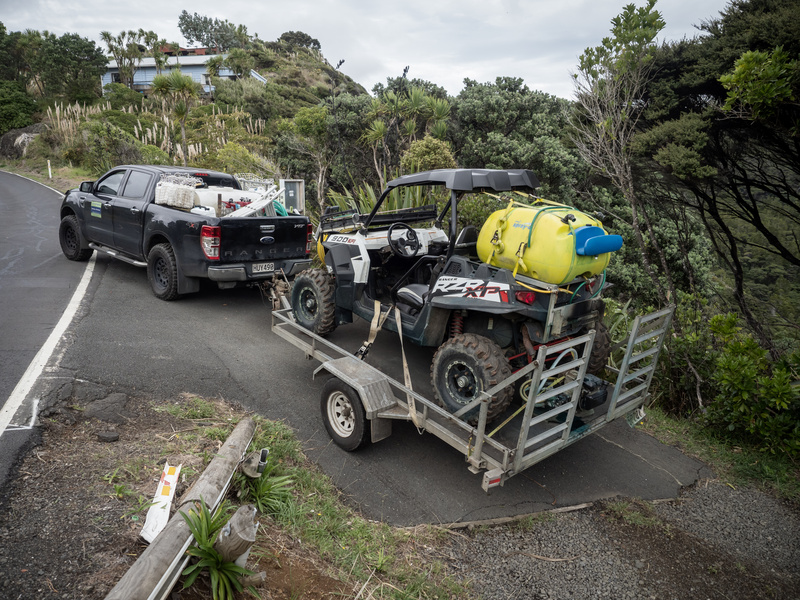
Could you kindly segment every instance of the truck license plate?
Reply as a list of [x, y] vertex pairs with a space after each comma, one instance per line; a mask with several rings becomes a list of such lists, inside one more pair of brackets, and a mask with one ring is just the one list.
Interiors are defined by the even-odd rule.
[[269, 273], [274, 272], [274, 263], [270, 262], [268, 263], [256, 263], [252, 265], [252, 274], [261, 273]]

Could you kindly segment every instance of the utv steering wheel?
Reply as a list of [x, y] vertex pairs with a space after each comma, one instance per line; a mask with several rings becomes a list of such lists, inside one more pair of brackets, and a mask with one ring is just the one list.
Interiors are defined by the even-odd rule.
[[[389, 229], [387, 235], [389, 246], [393, 254], [400, 257], [407, 258], [412, 258], [416, 256], [421, 246], [419, 239], [414, 229], [404, 223], [393, 223]], [[406, 230], [407, 237], [401, 236], [396, 240], [392, 238], [393, 231], [400, 230]]]

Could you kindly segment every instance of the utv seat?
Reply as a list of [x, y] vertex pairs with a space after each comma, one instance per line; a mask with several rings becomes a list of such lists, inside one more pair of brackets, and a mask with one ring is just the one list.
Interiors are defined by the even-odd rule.
[[430, 290], [428, 285], [417, 283], [411, 283], [401, 288], [397, 292], [397, 306], [403, 313], [411, 315], [416, 315], [423, 306]]
[[477, 253], [478, 231], [474, 226], [468, 225], [461, 230], [456, 239], [454, 250], [456, 254], [469, 257], [477, 257]]

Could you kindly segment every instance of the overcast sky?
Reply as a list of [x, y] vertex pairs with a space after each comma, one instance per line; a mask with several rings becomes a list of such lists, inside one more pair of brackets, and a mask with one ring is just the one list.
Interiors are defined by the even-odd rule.
[[[182, 4], [163, 0], [0, 0], [0, 19], [9, 31], [46, 30], [54, 34], [75, 33], [95, 41], [105, 52], [98, 33], [106, 30], [115, 35], [126, 29], [150, 29], [169, 41], [187, 45], [178, 28], [178, 18], [182, 10], [247, 26], [249, 33], [271, 42], [288, 30], [302, 31], [319, 40], [324, 55], [332, 65], [344, 59], [341, 70], [370, 91], [374, 84], [402, 74], [404, 66], [410, 66], [408, 77], [424, 79], [444, 87], [453, 96], [462, 90], [464, 78], [493, 83], [497, 76], [521, 77], [530, 88], [565, 98], [572, 98], [571, 72], [577, 66], [577, 58], [586, 47], [598, 45], [609, 32], [611, 19], [619, 13], [628, 0], [286, 0], [278, 2], [199, 0]], [[660, 0], [657, 5], [667, 23], [660, 39], [674, 40], [697, 35], [696, 25], [716, 16], [727, 5], [727, 0]]]

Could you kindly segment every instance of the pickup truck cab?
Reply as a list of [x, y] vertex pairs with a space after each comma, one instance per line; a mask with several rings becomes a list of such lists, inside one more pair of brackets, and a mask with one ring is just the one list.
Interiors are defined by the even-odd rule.
[[193, 177], [203, 197], [227, 206], [238, 206], [253, 199], [253, 193], [244, 191], [234, 176], [225, 173], [185, 167], [134, 165], [122, 165], [112, 169], [96, 181], [82, 182], [79, 188], [67, 191], [60, 206], [59, 239], [63, 253], [69, 260], [84, 261], [96, 250], [137, 266], [145, 267], [154, 293], [160, 299], [173, 300], [184, 294], [199, 291], [200, 278], [214, 280], [222, 289], [241, 284], [269, 283], [279, 271], [290, 277], [309, 266], [314, 234], [308, 217], [300, 215], [277, 216], [274, 209], [263, 211], [267, 216], [215, 216], [218, 212], [208, 207], [198, 211], [156, 203], [156, 192], [159, 182], [167, 175]]

